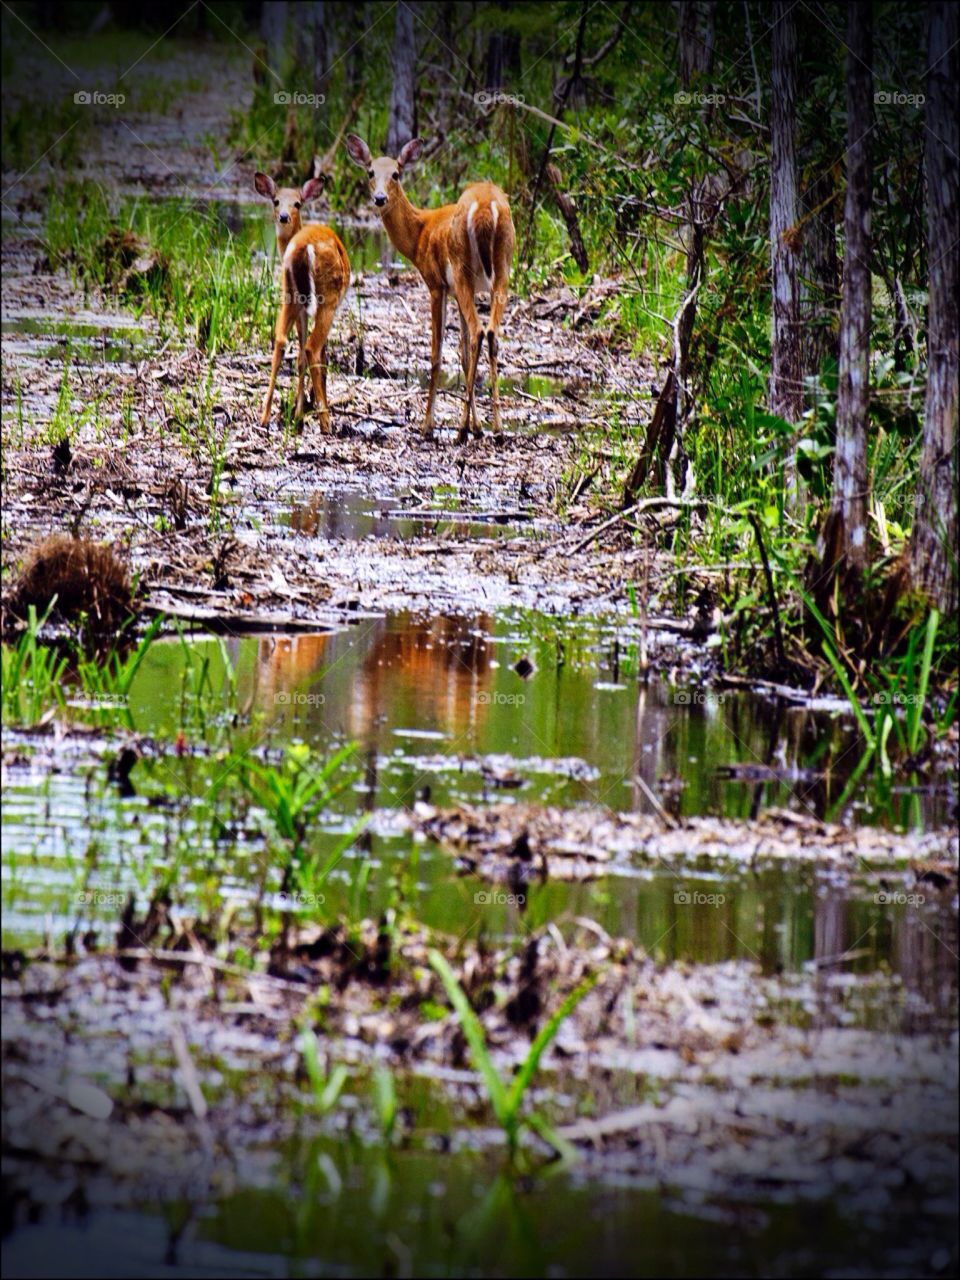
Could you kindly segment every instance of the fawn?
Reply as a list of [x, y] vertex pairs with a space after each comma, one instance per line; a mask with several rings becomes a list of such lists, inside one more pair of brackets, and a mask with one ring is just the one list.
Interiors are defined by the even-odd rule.
[[254, 189], [273, 203], [277, 246], [281, 262], [281, 308], [276, 322], [271, 373], [260, 421], [261, 426], [267, 426], [278, 372], [290, 330], [296, 324], [299, 342], [295, 419], [300, 420], [304, 412], [305, 373], [309, 372], [321, 428], [325, 433], [332, 430], [326, 391], [327, 367], [327, 340], [334, 315], [347, 290], [350, 277], [349, 261], [343, 243], [330, 228], [320, 225], [301, 226], [300, 207], [315, 196], [324, 184], [320, 178], [309, 178], [301, 188], [280, 188], [265, 174], [256, 172]]
[[460, 443], [466, 440], [472, 420], [474, 435], [481, 436], [474, 401], [475, 378], [485, 331], [476, 312], [475, 296], [478, 291], [489, 291], [491, 300], [487, 336], [491, 383], [491, 412], [494, 435], [500, 436], [497, 365], [497, 336], [507, 299], [507, 288], [515, 244], [514, 228], [507, 196], [497, 185], [485, 181], [468, 186], [456, 204], [434, 209], [416, 208], [401, 188], [402, 171], [419, 157], [423, 142], [415, 137], [404, 146], [396, 159], [384, 156], [373, 160], [365, 141], [350, 133], [345, 144], [351, 160], [366, 171], [372, 200], [394, 247], [416, 267], [430, 292], [432, 335], [430, 380], [422, 429], [424, 438], [432, 439], [434, 404], [440, 378], [447, 295], [453, 292], [460, 314], [462, 364], [466, 394], [459, 432]]

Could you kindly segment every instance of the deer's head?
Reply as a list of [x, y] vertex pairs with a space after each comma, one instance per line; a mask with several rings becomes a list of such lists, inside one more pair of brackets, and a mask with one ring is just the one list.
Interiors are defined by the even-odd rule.
[[301, 228], [301, 209], [304, 204], [316, 196], [324, 186], [325, 178], [310, 177], [301, 188], [285, 187], [278, 187], [272, 178], [261, 172], [256, 172], [254, 186], [258, 194], [272, 201], [278, 238], [286, 241], [293, 237]]
[[415, 138], [406, 143], [396, 158], [385, 156], [372, 158], [366, 143], [356, 135], [350, 134], [346, 136], [345, 145], [350, 159], [365, 171], [368, 181], [369, 192], [374, 205], [381, 214], [388, 212], [401, 190], [400, 185], [404, 168], [415, 162], [421, 153], [422, 139]]

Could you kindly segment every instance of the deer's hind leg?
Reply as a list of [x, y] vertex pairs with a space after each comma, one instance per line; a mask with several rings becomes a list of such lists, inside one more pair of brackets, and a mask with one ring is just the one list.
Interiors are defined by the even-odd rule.
[[498, 383], [498, 334], [507, 300], [507, 292], [503, 282], [496, 279], [491, 295], [490, 324], [487, 332], [491, 387], [491, 422], [494, 435], [499, 437], [502, 433], [500, 421]]
[[323, 432], [330, 434], [332, 427], [327, 396], [327, 355], [328, 337], [338, 301], [322, 304], [318, 310], [313, 330], [307, 341], [307, 362], [316, 405], [319, 409], [319, 424]]
[[468, 364], [466, 371], [466, 399], [460, 423], [459, 439], [462, 444], [467, 438], [472, 417], [474, 425], [474, 432], [477, 436], [482, 435], [482, 430], [477, 422], [474, 403], [474, 390], [479, 357], [483, 341], [483, 330], [477, 314], [472, 286], [462, 273], [455, 278], [455, 292], [463, 323], [466, 327], [466, 349]]
[[[461, 363], [463, 378], [464, 394], [466, 394], [469, 366], [469, 332], [463, 313], [459, 313], [461, 335], [460, 342]], [[474, 402], [471, 406], [471, 421], [474, 432], [478, 430], [476, 414], [476, 407]]]

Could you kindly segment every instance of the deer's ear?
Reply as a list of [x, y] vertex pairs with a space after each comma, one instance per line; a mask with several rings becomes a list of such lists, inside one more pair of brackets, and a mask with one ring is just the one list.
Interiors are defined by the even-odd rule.
[[308, 202], [321, 192], [326, 180], [326, 175], [319, 177], [313, 177], [308, 179], [303, 186], [300, 193], [302, 202]]
[[346, 150], [351, 160], [356, 164], [366, 169], [370, 167], [372, 162], [369, 150], [365, 142], [356, 135], [348, 134], [345, 140]]
[[407, 142], [401, 150], [397, 159], [398, 168], [402, 169], [406, 166], [415, 162], [419, 157], [421, 153], [423, 144], [421, 139], [417, 137]]
[[271, 199], [274, 197], [276, 188], [273, 180], [267, 175], [258, 171], [255, 175], [255, 188], [258, 193], [263, 196]]

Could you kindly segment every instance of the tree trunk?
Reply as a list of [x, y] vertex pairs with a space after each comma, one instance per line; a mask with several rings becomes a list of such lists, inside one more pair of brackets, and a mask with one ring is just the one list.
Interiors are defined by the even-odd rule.
[[355, 4], [352, 8], [346, 35], [348, 50], [344, 56], [346, 81], [349, 92], [354, 95], [360, 91], [363, 82], [365, 45], [364, 35], [371, 24], [368, 4]]
[[871, 247], [871, 198], [870, 135], [873, 123], [871, 10], [868, 3], [851, 3], [847, 10], [847, 179], [844, 212], [844, 248], [836, 443], [831, 511], [828, 518], [835, 526], [825, 544], [831, 547], [837, 562], [859, 576], [867, 566], [867, 488], [866, 439], [869, 390], [869, 358], [871, 303], [870, 253]]
[[332, 59], [330, 55], [330, 37], [328, 5], [319, 0], [312, 5], [313, 12], [312, 33], [313, 37], [311, 55], [313, 93], [319, 97], [327, 97], [329, 70]]
[[283, 72], [285, 38], [287, 19], [287, 5], [285, 0], [264, 0], [261, 11], [260, 35], [265, 51], [265, 60], [270, 72], [279, 77]]
[[708, 71], [712, 65], [715, 31], [715, 3], [710, 0], [682, 0], [676, 6], [679, 13], [679, 49], [681, 80], [685, 89], [689, 87], [694, 77]]
[[[801, 378], [804, 382], [820, 374], [826, 361], [838, 359], [839, 268], [836, 241], [837, 193], [832, 169], [827, 168], [818, 172], [802, 196], [802, 228], [799, 301]], [[815, 395], [804, 392], [809, 405], [815, 403]]]
[[311, 91], [310, 87], [313, 59], [314, 25], [317, 15], [317, 10], [323, 7], [319, 4], [311, 2], [298, 4], [294, 19], [293, 50], [295, 81], [299, 89], [306, 93]]
[[[788, 0], [777, 0], [773, 7], [771, 113], [770, 206], [769, 222], [772, 289], [772, 335], [769, 410], [793, 425], [803, 414], [800, 352], [799, 303], [796, 250], [798, 245], [795, 137], [795, 113], [797, 44], [793, 4]], [[788, 491], [792, 491], [796, 483], [795, 459], [792, 451], [785, 476]]]
[[[711, 196], [711, 183], [708, 179], [692, 181], [686, 200], [690, 221], [679, 233], [686, 249], [686, 277], [684, 294], [674, 321], [674, 337], [671, 356], [671, 372], [663, 388], [638, 465], [629, 479], [624, 494], [625, 506], [633, 498], [644, 478], [639, 475], [641, 469], [648, 472], [651, 465], [655, 467], [658, 485], [669, 494], [675, 480], [671, 468], [685, 472], [686, 459], [680, 438], [690, 406], [689, 384], [690, 348], [696, 317], [696, 300], [705, 272], [704, 229], [716, 208]], [[676, 6], [679, 14], [679, 54], [681, 82], [685, 90], [690, 88], [695, 80], [710, 73], [713, 56], [716, 6], [713, 0], [685, 0]]]
[[386, 154], [396, 157], [404, 145], [416, 135], [415, 66], [416, 57], [413, 6], [409, 3], [399, 3], [396, 8], [394, 41], [391, 66], [392, 80], [386, 144]]
[[[520, 39], [515, 31], [498, 27], [490, 32], [488, 39], [484, 75], [485, 87], [490, 90], [509, 89], [519, 73], [520, 61]], [[495, 7], [500, 10], [505, 10], [510, 7], [499, 2]], [[452, 6], [444, 6], [448, 12]]]
[[957, 59], [958, 9], [953, 0], [936, 0], [928, 5], [928, 67], [926, 99], [926, 205], [928, 276], [927, 377], [922, 450], [908, 568], [911, 583], [942, 611], [954, 612], [959, 604], [956, 553], [957, 531], [958, 307], [956, 287], [960, 255], [957, 242], [958, 168], [960, 102]]

